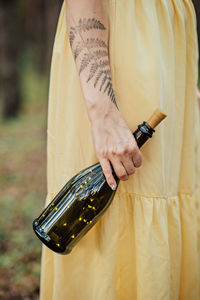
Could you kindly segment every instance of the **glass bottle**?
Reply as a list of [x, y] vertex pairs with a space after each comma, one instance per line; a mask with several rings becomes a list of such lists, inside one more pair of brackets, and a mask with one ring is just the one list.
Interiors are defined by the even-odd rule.
[[[33, 220], [33, 229], [39, 239], [48, 247], [56, 253], [67, 254], [71, 252], [73, 248], [78, 242], [96, 223], [104, 213], [111, 203], [116, 192], [116, 190], [112, 190], [108, 184], [102, 170], [100, 163], [99, 162], [81, 171], [69, 180], [44, 210], [37, 219]], [[154, 128], [159, 122], [167, 116], [158, 109], [157, 109], [148, 121], [139, 125], [137, 129], [133, 134], [139, 148], [151, 137], [155, 131]], [[113, 167], [111, 165], [113, 175], [116, 181], [118, 187], [120, 181], [114, 171]]]

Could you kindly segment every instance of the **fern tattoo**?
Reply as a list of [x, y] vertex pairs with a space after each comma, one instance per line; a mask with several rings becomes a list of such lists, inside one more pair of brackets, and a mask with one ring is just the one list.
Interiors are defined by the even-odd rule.
[[105, 42], [97, 38], [96, 39], [94, 38], [87, 38], [86, 43], [85, 41], [79, 42], [78, 43], [75, 49], [74, 54], [75, 60], [76, 60], [78, 56], [84, 48], [85, 46], [85, 44], [87, 44], [87, 48], [90, 49], [96, 47], [100, 47], [107, 48], [107, 46]]
[[[87, 83], [92, 80], [94, 88], [98, 88], [96, 87], [99, 86], [99, 91], [107, 92], [107, 94], [110, 98], [115, 104], [117, 106], [112, 85], [109, 63], [108, 58], [108, 52], [106, 43], [102, 39], [96, 38], [84, 38], [84, 33], [93, 30], [106, 30], [105, 26], [98, 20], [94, 18], [81, 18], [78, 23], [70, 27], [69, 38], [70, 46], [71, 46], [75, 61], [79, 58], [80, 60], [79, 75], [87, 69], [89, 70], [89, 75], [87, 79]], [[81, 42], [80, 39], [76, 41], [77, 36], [81, 37]]]

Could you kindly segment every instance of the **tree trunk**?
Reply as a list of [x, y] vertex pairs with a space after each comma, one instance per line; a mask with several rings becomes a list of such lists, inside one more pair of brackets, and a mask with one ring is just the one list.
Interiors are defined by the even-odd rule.
[[19, 83], [18, 60], [19, 44], [18, 40], [19, 36], [17, 13], [17, 0], [13, 1], [1, 1], [0, 4], [0, 63], [1, 67], [0, 70], [1, 88], [3, 93], [3, 97], [2, 110], [3, 118], [9, 118], [17, 116], [19, 112], [21, 104], [20, 88]]

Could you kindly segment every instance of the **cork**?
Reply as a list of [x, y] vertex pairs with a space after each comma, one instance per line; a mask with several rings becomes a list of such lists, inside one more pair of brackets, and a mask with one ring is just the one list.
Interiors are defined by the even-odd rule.
[[157, 108], [152, 115], [148, 120], [147, 123], [153, 128], [155, 128], [167, 115], [158, 108]]

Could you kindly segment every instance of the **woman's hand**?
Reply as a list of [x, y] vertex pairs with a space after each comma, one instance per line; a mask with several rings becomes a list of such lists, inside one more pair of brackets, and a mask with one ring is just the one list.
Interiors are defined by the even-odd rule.
[[110, 164], [111, 163], [118, 178], [122, 180], [127, 180], [129, 176], [135, 173], [135, 168], [141, 167], [142, 161], [141, 153], [138, 147], [135, 139], [132, 133], [128, 127], [122, 116], [120, 112], [116, 107], [111, 101], [105, 101], [104, 105], [98, 106], [93, 113], [90, 108], [91, 131], [95, 149], [98, 158], [101, 165], [108, 184], [111, 188], [115, 189], [116, 185], [116, 182], [112, 174], [112, 170]]

